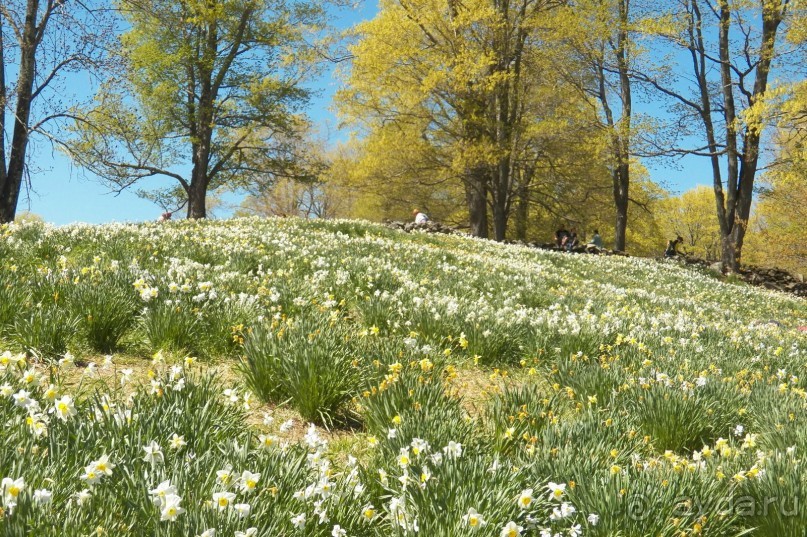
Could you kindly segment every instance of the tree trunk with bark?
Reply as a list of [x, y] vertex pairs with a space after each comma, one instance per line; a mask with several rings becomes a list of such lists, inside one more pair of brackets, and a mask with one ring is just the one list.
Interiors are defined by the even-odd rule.
[[515, 239], [524, 242], [527, 240], [527, 227], [529, 215], [529, 186], [533, 174], [531, 170], [522, 170], [519, 180], [519, 185], [517, 191], [514, 218], [515, 216], [514, 229]]
[[[37, 20], [39, 0], [27, 0], [24, 25], [19, 40], [19, 69], [17, 83], [17, 100], [14, 112], [12, 136], [7, 168], [4, 151], [0, 153], [0, 169], [0, 224], [14, 221], [25, 169], [26, 157], [29, 139], [29, 123], [34, 92], [36, 65], [36, 53], [44, 26], [38, 29]], [[5, 63], [0, 65], [3, 73], [0, 83], [0, 103], [5, 104], [7, 97], [7, 90], [5, 82]], [[0, 110], [0, 131], [5, 132], [5, 105]], [[0, 149], [5, 141], [0, 137]], [[46, 18], [41, 24], [46, 24]]]
[[468, 208], [470, 229], [470, 235], [481, 238], [488, 238], [489, 234], [488, 227], [487, 194], [486, 173], [485, 168], [480, 165], [475, 168], [468, 171], [464, 182], [465, 186], [466, 204]]
[[629, 0], [619, 0], [619, 29], [617, 39], [616, 54], [620, 96], [621, 112], [620, 120], [616, 126], [615, 137], [613, 141], [615, 164], [616, 168], [613, 175], [613, 186], [615, 210], [615, 243], [614, 250], [619, 251], [626, 251], [626, 236], [628, 221], [630, 174], [631, 132], [632, 124], [632, 104], [631, 81], [629, 74], [628, 41]]
[[[754, 88], [750, 91], [746, 89], [743, 80], [735, 81], [730, 32], [735, 10], [727, 0], [718, 0], [719, 11], [718, 48], [723, 102], [721, 107], [725, 124], [726, 185], [724, 189], [718, 158], [718, 146], [714, 127], [706, 113], [702, 114], [707, 127], [712, 163], [717, 215], [720, 226], [722, 250], [721, 260], [724, 270], [738, 271], [753, 198], [753, 188], [758, 168], [762, 125], [746, 124], [742, 134], [742, 149], [739, 145], [740, 138], [737, 128], [739, 116], [734, 95], [735, 87], [739, 87], [748, 99], [748, 106], [752, 107], [765, 96], [772, 63], [774, 58], [777, 33], [787, 7], [787, 2], [767, 1], [761, 3], [762, 27], [759, 56], [755, 68]], [[693, 55], [700, 59], [700, 65], [704, 65], [707, 53], [704, 46], [698, 2], [693, 0], [694, 24]], [[703, 103], [709, 103], [709, 90], [705, 75], [698, 78]], [[746, 42], [745, 56], [750, 58], [749, 46]], [[712, 106], [703, 106], [710, 116]]]
[[629, 181], [629, 175], [628, 164], [619, 166], [613, 175], [613, 179], [615, 210], [615, 239], [614, 250], [622, 252], [626, 250], [626, 234], [628, 221], [629, 199], [628, 195]]

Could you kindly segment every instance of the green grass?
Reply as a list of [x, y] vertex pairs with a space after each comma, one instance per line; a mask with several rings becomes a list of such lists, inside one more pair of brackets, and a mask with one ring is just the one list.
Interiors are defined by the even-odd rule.
[[[573, 256], [458, 237], [399, 233], [366, 222], [247, 219], [54, 228], [37, 224], [0, 226], [0, 454], [0, 535], [151, 536], [242, 535], [255, 528], [258, 536], [358, 536], [461, 535], [500, 536], [506, 527], [521, 527], [521, 535], [664, 536], [803, 536], [807, 507], [788, 500], [805, 496], [807, 437], [807, 336], [797, 328], [807, 324], [807, 303], [800, 299], [717, 279], [676, 264], [618, 257]], [[167, 480], [174, 487], [163, 502], [149, 493]], [[103, 472], [104, 459], [115, 466], [92, 484], [87, 472]], [[169, 502], [181, 511], [163, 516]], [[109, 352], [114, 365], [102, 365]]]

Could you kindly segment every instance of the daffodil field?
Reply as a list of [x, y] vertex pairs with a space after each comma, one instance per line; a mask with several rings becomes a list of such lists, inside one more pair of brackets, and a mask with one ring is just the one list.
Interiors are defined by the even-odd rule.
[[567, 255], [453, 236], [405, 234], [363, 222], [240, 219], [53, 228], [33, 223], [0, 227], [0, 533], [4, 536], [466, 536], [803, 536], [807, 527], [807, 332], [807, 303], [801, 299], [728, 282], [673, 264], [630, 258]]

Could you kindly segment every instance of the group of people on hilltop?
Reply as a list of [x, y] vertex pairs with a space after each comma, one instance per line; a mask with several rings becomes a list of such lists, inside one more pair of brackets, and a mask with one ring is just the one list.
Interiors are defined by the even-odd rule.
[[[555, 231], [554, 238], [556, 247], [569, 252], [581, 244], [575, 226], [568, 230], [562, 227]], [[668, 258], [677, 256], [681, 253], [678, 250], [679, 245], [683, 243], [684, 239], [679, 234], [674, 240], [668, 240], [664, 254]], [[593, 248], [600, 250], [604, 248], [604, 244], [598, 229], [594, 229], [592, 238], [586, 245], [587, 248]], [[415, 223], [420, 225], [425, 224], [430, 221], [429, 217], [418, 209], [414, 209], [412, 213]]]
[[[576, 228], [572, 227], [570, 231], [560, 227], [555, 233], [554, 239], [557, 247], [567, 251], [571, 251], [580, 244], [580, 241], [577, 233]], [[603, 242], [598, 230], [596, 228], [592, 237], [586, 246], [592, 246], [602, 250], [603, 246]]]

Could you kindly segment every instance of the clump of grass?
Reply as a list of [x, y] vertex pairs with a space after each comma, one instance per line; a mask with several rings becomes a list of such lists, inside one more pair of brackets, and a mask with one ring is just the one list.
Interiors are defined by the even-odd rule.
[[640, 393], [636, 393], [628, 401], [631, 412], [637, 421], [641, 430], [650, 436], [655, 447], [660, 450], [669, 450], [679, 453], [692, 451], [710, 443], [720, 436], [727, 436], [737, 421], [737, 413], [741, 405], [737, 401], [736, 391], [717, 386], [718, 382], [712, 382], [710, 386], [701, 387], [687, 392], [656, 383], [648, 388], [639, 388]]
[[203, 317], [200, 322], [205, 344], [206, 354], [220, 356], [232, 356], [240, 349], [243, 342], [242, 334], [248, 331], [249, 326], [259, 314], [259, 309], [254, 303], [245, 300], [231, 299], [229, 300], [220, 300], [207, 305], [203, 313]]
[[124, 335], [135, 323], [138, 304], [134, 296], [130, 293], [115, 285], [88, 281], [80, 284], [71, 294], [71, 307], [79, 320], [79, 326], [87, 342], [92, 349], [104, 353], [108, 353], [117, 349], [119, 342]]
[[264, 326], [256, 327], [246, 336], [244, 350], [246, 356], [239, 367], [248, 387], [264, 401], [277, 403], [287, 401], [307, 420], [330, 426], [349, 414], [349, 403], [359, 392], [363, 380], [358, 361], [358, 354], [350, 343], [351, 335], [338, 324], [322, 319], [303, 318], [277, 329]]
[[618, 369], [607, 363], [604, 364], [590, 358], [586, 355], [574, 355], [558, 359], [554, 373], [554, 380], [561, 386], [571, 388], [585, 400], [588, 397], [595, 397], [599, 405], [607, 405], [613, 398], [619, 387], [624, 381], [624, 376]]
[[25, 288], [18, 285], [14, 285], [11, 281], [0, 278], [0, 335], [9, 331], [13, 326], [15, 318], [17, 317], [29, 298], [29, 294]]
[[202, 345], [203, 333], [199, 317], [186, 305], [169, 301], [157, 302], [147, 307], [142, 316], [142, 327], [152, 350], [172, 350], [180, 352], [188, 352], [199, 355], [206, 356], [206, 347]]
[[78, 327], [78, 320], [68, 309], [57, 304], [38, 304], [24, 313], [20, 313], [14, 321], [11, 339], [24, 350], [42, 359], [52, 359], [67, 352], [68, 346]]
[[493, 396], [488, 405], [486, 415], [490, 430], [492, 446], [495, 452], [511, 454], [525, 439], [529, 440], [540, 435], [544, 428], [556, 415], [554, 407], [555, 395], [548, 396], [534, 384], [527, 384], [519, 386], [507, 386]]
[[423, 438], [433, 445], [445, 445], [452, 441], [467, 445], [479, 442], [474, 423], [465, 412], [461, 400], [446, 393], [439, 371], [435, 370], [425, 374], [418, 361], [397, 371], [397, 363], [379, 386], [366, 392], [360, 401], [362, 418], [368, 431], [382, 440], [380, 454], [387, 456], [397, 453], [415, 437]]

